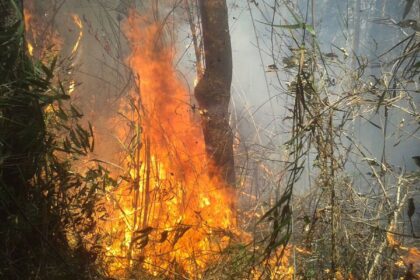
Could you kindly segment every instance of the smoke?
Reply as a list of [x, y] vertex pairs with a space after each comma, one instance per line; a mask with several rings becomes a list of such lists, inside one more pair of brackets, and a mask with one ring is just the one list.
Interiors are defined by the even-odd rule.
[[[130, 63], [140, 69], [154, 64], [153, 59], [141, 60], [142, 54], [146, 57], [147, 49], [138, 48], [135, 53], [140, 61], [134, 62], [127, 59], [144, 34], [132, 34], [129, 39], [123, 27], [132, 6], [136, 6], [150, 21], [159, 19], [167, 24], [158, 31], [164, 33], [172, 48], [171, 53], [177, 73], [156, 70], [158, 78], [148, 77], [149, 82], [154, 81], [150, 95], [164, 88], [168, 96], [174, 96], [184, 103], [178, 107], [183, 111], [171, 119], [156, 115], [153, 119], [156, 125], [152, 141], [169, 147], [180, 145], [176, 150], [195, 152], [193, 137], [184, 136], [189, 125], [182, 124], [182, 114], [191, 114], [198, 118], [198, 111], [192, 94], [195, 75], [195, 56], [185, 12], [181, 7], [155, 1], [106, 0], [89, 1], [81, 0], [66, 1], [61, 5], [46, 5], [50, 1], [38, 1], [37, 10], [42, 12], [46, 20], [52, 21], [63, 43], [60, 57], [63, 62], [63, 77], [70, 77], [69, 85], [73, 82], [76, 86], [70, 96], [93, 126], [96, 140], [95, 152], [90, 157], [102, 162], [115, 173], [120, 173], [126, 154], [127, 139], [121, 131], [130, 128], [129, 120], [121, 115], [130, 97], [130, 92], [138, 86], [141, 74], [128, 67]], [[403, 51], [403, 45], [393, 47], [414, 31], [399, 25], [405, 7], [401, 4], [383, 0], [369, 1], [356, 0], [347, 2], [331, 0], [317, 1], [315, 8], [308, 9], [307, 2], [302, 0], [291, 6], [313, 29], [312, 45], [328, 58], [328, 69], [335, 85], [329, 88], [331, 100], [336, 100], [339, 94], [352, 93], [355, 78], [347, 70], [359, 67], [359, 60], [369, 62], [364, 70], [362, 78], [382, 86], [392, 81], [409, 97], [394, 104], [391, 110], [377, 109], [374, 101], [366, 111], [354, 110], [355, 114], [348, 116], [343, 112], [336, 115], [350, 119], [346, 127], [354, 143], [342, 138], [344, 146], [350, 147], [348, 152], [350, 160], [344, 169], [360, 193], [374, 192], [370, 185], [369, 162], [387, 162], [385, 167], [398, 175], [415, 171], [419, 168], [411, 157], [420, 155], [419, 117], [413, 112], [419, 103], [418, 79], [402, 86], [393, 77], [392, 70], [397, 66], [391, 61]], [[292, 26], [298, 17], [278, 1], [249, 1], [229, 0], [228, 5], [233, 57], [233, 73], [231, 115], [231, 123], [235, 133], [235, 147], [240, 190], [243, 194], [240, 206], [244, 208], [260, 203], [262, 211], [280, 197], [279, 184], [287, 175], [285, 168], [290, 152], [285, 143], [291, 136], [292, 125], [289, 117], [294, 97], [288, 87], [295, 74], [286, 65], [292, 63], [297, 39], [293, 37]], [[317, 171], [313, 168], [319, 155], [312, 152], [308, 154], [304, 172], [295, 189], [297, 195], [310, 191]], [[231, 203], [229, 199], [215, 192], [207, 196], [196, 192], [192, 199], [197, 207]], [[165, 150], [165, 165], [171, 168], [169, 172], [182, 174], [190, 180], [205, 169], [202, 160], [195, 164], [196, 170], [182, 172], [184, 165], [173, 162]], [[165, 97], [159, 96], [156, 106], [172, 113], [180, 109], [165, 103]], [[177, 138], [169, 142], [163, 132], [176, 131]], [[417, 18], [418, 8], [413, 8], [406, 18]], [[194, 231], [184, 228], [178, 229], [172, 224], [172, 232], [187, 230], [187, 236]], [[206, 177], [205, 186], [220, 185]], [[365, 152], [366, 159], [357, 154], [356, 145]], [[170, 194], [176, 184], [168, 184], [166, 192]], [[270, 26], [271, 21], [274, 25], [289, 25], [289, 29]], [[165, 83], [176, 79], [176, 88]], [[190, 221], [196, 222], [196, 213], [191, 213]], [[200, 215], [214, 214], [206, 208]], [[127, 229], [121, 236], [132, 234]], [[203, 232], [196, 240], [203, 241]], [[389, 91], [397, 90], [392, 83]], [[171, 236], [166, 229], [161, 234]], [[157, 173], [162, 170], [156, 162]], [[146, 10], [146, 6], [153, 6], [153, 10]], [[225, 214], [221, 206], [220, 217]], [[231, 222], [230, 212], [226, 224]], [[198, 126], [190, 129], [198, 132]], [[181, 126], [174, 130], [175, 123]], [[165, 67], [172, 68], [169, 62]], [[252, 217], [246, 221], [256, 220]]]
[[[264, 6], [251, 4], [252, 16], [246, 4], [239, 1], [230, 1], [231, 28], [234, 62], [233, 102], [236, 121], [241, 127], [241, 136], [255, 143], [261, 142], [265, 145], [273, 141], [280, 146], [287, 138], [287, 127], [282, 120], [286, 114], [285, 109], [290, 103], [286, 94], [285, 85], [290, 77], [281, 62], [282, 57], [286, 55], [285, 50], [293, 44], [285, 31], [278, 28], [273, 30], [264, 23], [272, 19], [272, 11], [266, 8], [275, 3], [273, 1]], [[397, 24], [401, 18], [405, 3], [390, 3], [382, 5], [383, 0], [359, 4], [359, 11], [355, 11], [357, 0], [352, 7], [340, 1], [318, 1], [314, 10], [310, 10], [307, 21], [315, 21], [316, 38], [322, 52], [341, 55], [339, 48], [344, 48], [350, 55], [354, 54], [370, 62], [365, 74], [379, 76], [383, 72], [391, 71], [392, 65], [387, 64], [387, 60], [397, 56], [402, 51], [401, 47], [394, 49], [384, 57], [378, 57], [391, 49], [413, 30], [399, 28]], [[418, 125], [414, 117], [397, 110], [389, 115], [390, 123], [387, 133], [386, 156], [390, 163], [408, 171], [417, 170], [412, 157], [420, 153]], [[354, 131], [356, 139], [375, 157], [380, 158], [383, 150], [383, 143], [377, 143], [384, 135], [384, 112], [373, 113], [354, 119]], [[294, 19], [286, 19], [289, 12], [286, 8], [279, 5], [279, 11], [274, 24], [285, 24]], [[418, 86], [416, 81], [413, 86], [407, 85], [407, 93], [412, 95], [414, 104], [418, 104], [420, 99], [413, 91]], [[301, 10], [302, 15], [306, 15], [306, 1], [300, 1], [296, 7]], [[270, 71], [268, 66], [274, 64], [280, 70]], [[357, 67], [349, 58], [348, 67]], [[340, 70], [335, 69], [338, 77], [344, 78]], [[352, 90], [337, 86], [336, 91]], [[415, 16], [417, 10], [413, 10], [409, 16]], [[406, 103], [400, 103], [402, 108], [410, 105]], [[272, 32], [276, 33], [273, 43]], [[342, 85], [342, 80], [335, 83]], [[378, 127], [371, 125], [376, 123]]]
[[[383, 159], [389, 164], [388, 168], [397, 174], [403, 174], [418, 171], [418, 167], [412, 157], [420, 155], [419, 119], [415, 108], [420, 102], [418, 91], [418, 79], [404, 85], [394, 80], [392, 72], [398, 65], [394, 59], [400, 56], [404, 48], [403, 44], [395, 47], [399, 42], [413, 34], [413, 29], [400, 27], [405, 6], [405, 1], [340, 1], [327, 0], [319, 1], [298, 1], [293, 5], [289, 3], [306, 22], [313, 25], [320, 51], [338, 57], [327, 61], [330, 73], [335, 79], [335, 85], [329, 94], [333, 95], [342, 92], [352, 92], [352, 84], [355, 78], [351, 76], [339, 65], [343, 65], [349, 69], [358, 69], [358, 59], [368, 63], [363, 78], [372, 82], [391, 83], [389, 87], [396, 97], [400, 94], [407, 97], [386, 112], [382, 109], [377, 111], [374, 102], [367, 111], [358, 110], [358, 115], [352, 115], [347, 129], [355, 143], [365, 151], [366, 156], [379, 162]], [[233, 1], [229, 0], [232, 44], [234, 61], [233, 96], [233, 114], [243, 145], [247, 146], [247, 151], [254, 151], [252, 160], [256, 162], [249, 169], [258, 168], [263, 164], [269, 166], [274, 170], [282, 167], [282, 163], [274, 164], [275, 160], [282, 160], [283, 145], [290, 136], [290, 121], [284, 120], [292, 98], [288, 96], [287, 82], [292, 77], [286, 68], [283, 58], [290, 56], [289, 47], [295, 45], [290, 31], [285, 28], [272, 27], [266, 24], [285, 25], [297, 22], [286, 5], [278, 4], [273, 17], [273, 8], [278, 1], [269, 1], [265, 3], [258, 1]], [[362, 159], [354, 145], [349, 151], [350, 161], [346, 166], [346, 171], [362, 193], [372, 191], [369, 181], [369, 165]], [[305, 171], [295, 188], [299, 194], [310, 189], [313, 163], [317, 154], [311, 154]], [[260, 177], [254, 171], [250, 171], [250, 177], [258, 179], [252, 182], [263, 190], [264, 186]], [[406, 18], [418, 20], [419, 8], [414, 5]], [[398, 92], [397, 88], [405, 88]], [[407, 110], [398, 108], [412, 108]]]

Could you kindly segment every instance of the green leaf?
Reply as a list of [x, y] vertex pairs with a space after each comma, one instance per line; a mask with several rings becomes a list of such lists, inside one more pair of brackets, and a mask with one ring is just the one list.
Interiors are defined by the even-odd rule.
[[315, 37], [316, 35], [315, 30], [313, 26], [308, 24], [305, 24], [305, 27], [308, 32]]
[[273, 25], [273, 27], [276, 27], [290, 29], [306, 29], [312, 36], [316, 36], [316, 34], [313, 26], [305, 23], [296, 23], [298, 24], [286, 25]]
[[299, 22], [295, 24], [285, 25], [278, 24], [280, 25], [278, 25], [261, 22], [260, 23], [267, 25], [280, 28], [285, 28], [290, 30], [301, 29], [307, 30], [311, 35], [315, 37], [316, 35], [315, 30], [313, 26], [305, 23], [303, 22]]

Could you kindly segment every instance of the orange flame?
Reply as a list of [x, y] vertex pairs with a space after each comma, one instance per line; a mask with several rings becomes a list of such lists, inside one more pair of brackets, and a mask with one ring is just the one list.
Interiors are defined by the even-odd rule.
[[418, 279], [420, 279], [420, 249], [418, 248], [409, 248], [406, 255], [403, 258], [403, 260], [406, 265], [406, 267], [411, 268], [411, 271], [417, 274], [415, 274]]
[[[71, 51], [71, 55], [73, 56], [78, 53], [78, 52], [82, 38], [83, 38], [83, 26], [82, 22], [80, 18], [77, 14], [72, 14], [72, 18], [74, 23], [78, 28], [79, 29], [79, 33], [77, 39], [74, 44]], [[75, 91], [76, 87], [76, 81], [74, 80], [70, 80], [68, 88], [68, 94], [72, 94]], [[71, 66], [74, 66], [74, 62], [73, 61]], [[71, 71], [68, 73], [71, 74]]]
[[[129, 171], [129, 179], [118, 188], [108, 194], [106, 206], [107, 219], [98, 220], [98, 231], [104, 233], [107, 245], [106, 254], [101, 261], [107, 265], [109, 273], [113, 276], [122, 276], [129, 268], [139, 271], [143, 270], [156, 275], [160, 273], [179, 273], [187, 275], [200, 275], [206, 266], [215, 261], [220, 253], [236, 234], [235, 218], [232, 208], [232, 193], [223, 181], [216, 176], [210, 176], [209, 170], [214, 169], [206, 157], [204, 142], [200, 125], [193, 118], [188, 91], [178, 78], [172, 64], [174, 54], [171, 48], [164, 44], [160, 26], [132, 14], [125, 27], [125, 33], [131, 44], [132, 49], [128, 62], [134, 73], [138, 74], [140, 95], [136, 90], [132, 92], [133, 101], [141, 99], [141, 128], [137, 127], [137, 133], [141, 131], [141, 138], [137, 140], [138, 145], [124, 163]], [[120, 138], [128, 136], [126, 131], [122, 129], [118, 132]], [[131, 120], [138, 123], [140, 118], [132, 114]]]
[[43, 61], [47, 61], [56, 55], [61, 50], [63, 43], [62, 39], [57, 32], [49, 23], [47, 19], [40, 16], [35, 12], [35, 5], [34, 1], [25, 1], [23, 10], [25, 27], [25, 38], [27, 45], [27, 49], [30, 56], [34, 56], [39, 59]]
[[418, 277], [412, 279], [420, 279], [420, 250], [417, 248], [407, 248], [403, 247], [406, 248], [400, 252], [399, 260], [396, 261], [395, 264], [399, 268], [407, 270], [413, 277]]
[[[43, 62], [48, 64], [48, 60], [58, 55], [58, 52], [62, 50], [63, 42], [60, 35], [53, 27], [53, 26], [47, 23], [47, 19], [40, 16], [35, 12], [35, 4], [30, 1], [25, 1], [24, 15], [26, 39], [28, 54], [33, 57], [35, 57]], [[78, 37], [72, 46], [70, 55], [73, 56], [78, 53], [81, 41], [83, 37], [83, 25], [79, 16], [72, 13], [71, 17], [74, 23], [77, 27], [79, 31]], [[71, 78], [68, 82], [67, 92], [72, 95], [76, 88], [76, 81]], [[69, 70], [67, 74], [71, 77], [73, 71]], [[70, 67], [74, 67], [74, 61], [71, 61]], [[51, 106], [48, 106], [46, 111], [51, 110]]]
[[[27, 34], [30, 33], [30, 26], [33, 20], [31, 12], [26, 8], [25, 7], [23, 11], [24, 15], [25, 30]], [[27, 39], [27, 46], [28, 52], [30, 56], [34, 56], [33, 55], [34, 48], [30, 40]]]
[[[269, 269], [268, 274], [269, 279], [293, 279], [294, 273], [294, 268], [289, 262], [291, 258], [293, 247], [289, 244], [284, 250], [282, 254], [282, 246], [275, 252], [273, 254], [267, 261], [265, 269]], [[256, 270], [258, 271], [254, 271], [253, 279], [263, 279], [261, 273], [263, 272]]]
[[416, 248], [413, 248], [402, 246], [401, 242], [400, 242], [394, 238], [394, 232], [396, 228], [395, 223], [392, 223], [389, 230], [386, 235], [389, 246], [396, 250], [399, 254], [400, 259], [395, 262], [395, 266], [402, 268], [404, 267], [410, 270], [413, 275], [415, 274], [417, 278], [420, 278], [420, 250]]
[[79, 16], [75, 14], [73, 14], [72, 17], [75, 24], [79, 29], [79, 34], [77, 39], [74, 45], [73, 46], [71, 53], [72, 55], [76, 53], [79, 47], [81, 40], [83, 36], [83, 25], [81, 20]]

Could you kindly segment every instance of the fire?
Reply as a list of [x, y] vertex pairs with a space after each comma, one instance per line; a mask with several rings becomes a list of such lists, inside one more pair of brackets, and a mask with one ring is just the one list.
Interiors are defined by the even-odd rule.
[[33, 56], [33, 51], [34, 49], [31, 43], [29, 42], [27, 42], [28, 51], [30, 56]]
[[[30, 31], [30, 27], [32, 20], [32, 16], [30, 12], [26, 7], [23, 12], [24, 12], [24, 15], [25, 31], [27, 35]], [[32, 44], [29, 39], [26, 39], [27, 43], [27, 47], [29, 55], [32, 56], [33, 56], [33, 52], [34, 48]]]
[[[386, 237], [387, 235], [387, 240], [390, 247], [394, 248], [398, 247], [399, 248], [401, 247], [401, 243], [397, 240], [395, 239], [393, 235], [395, 235], [391, 232], [387, 232]], [[391, 229], [393, 229], [392, 227]]]
[[[30, 31], [30, 27], [31, 23], [33, 20], [32, 15], [28, 9], [26, 8], [25, 7], [23, 11], [24, 15], [24, 17], [25, 31], [27, 35]], [[30, 56], [33, 56], [33, 52], [34, 48], [31, 42], [27, 39], [27, 46], [28, 52]]]
[[29, 55], [37, 58], [44, 62], [48, 61], [53, 57], [57, 55], [60, 50], [61, 50], [63, 45], [63, 41], [56, 30], [53, 27], [46, 18], [39, 16], [35, 11], [35, 5], [34, 1], [25, 1], [23, 10], [25, 27], [25, 38]]
[[[127, 61], [134, 73], [138, 75], [139, 91], [131, 92], [133, 104], [142, 103], [136, 107], [141, 113], [130, 113], [127, 104], [123, 110], [135, 124], [141, 123], [141, 127], [134, 127], [135, 135], [141, 134], [124, 164], [129, 172], [129, 179], [116, 189], [109, 192], [104, 203], [108, 218], [98, 219], [97, 230], [105, 236], [106, 253], [100, 261], [106, 265], [111, 276], [120, 277], [130, 269], [137, 271], [146, 271], [151, 274], [166, 274], [201, 275], [206, 266], [217, 260], [220, 253], [237, 234], [233, 204], [233, 194], [227, 185], [217, 176], [209, 176], [216, 173], [213, 166], [206, 158], [204, 141], [200, 125], [194, 118], [189, 101], [189, 92], [178, 78], [172, 63], [174, 54], [171, 47], [165, 45], [160, 25], [132, 14], [125, 27], [125, 33], [131, 44], [131, 54]], [[127, 130], [120, 129], [117, 133], [121, 140], [129, 135]]]
[[417, 278], [415, 279], [420, 279], [420, 250], [417, 248], [405, 248], [400, 254], [399, 258], [395, 263], [396, 266], [402, 269], [406, 270], [414, 276], [414, 274]]
[[71, 53], [73, 55], [76, 53], [79, 47], [81, 40], [83, 36], [83, 25], [81, 20], [79, 16], [75, 14], [73, 14], [72, 17], [73, 21], [75, 24], [79, 29], [79, 34], [77, 39], [74, 45], [73, 46]]
[[69, 83], [68, 92], [68, 94], [72, 94], [74, 91], [76, 87], [76, 83], [75, 80], [71, 80]]
[[[174, 55], [173, 47], [165, 45], [161, 26], [146, 19], [132, 14], [124, 28], [126, 36], [131, 44], [131, 53], [126, 62], [137, 76], [138, 88], [130, 93], [131, 100], [121, 106], [121, 111], [130, 122], [129, 127], [118, 124], [114, 134], [120, 139], [134, 139], [126, 148], [128, 154], [121, 166], [125, 167], [124, 180], [117, 188], [106, 186], [106, 197], [96, 205], [96, 225], [95, 232], [85, 234], [84, 239], [86, 247], [92, 251], [101, 249], [97, 262], [106, 269], [109, 275], [116, 278], [124, 278], [133, 272], [138, 273], [174, 275], [178, 274], [200, 278], [207, 266], [219, 260], [220, 254], [230, 243], [246, 235], [237, 228], [234, 210], [235, 200], [233, 190], [219, 177], [216, 169], [207, 158], [203, 136], [197, 113], [191, 106], [189, 93], [186, 87], [178, 78], [172, 63]], [[47, 56], [56, 55], [53, 51], [46, 48], [50, 42], [61, 42], [55, 45], [61, 49], [62, 45], [61, 39], [55, 31], [47, 29], [45, 41], [41, 39], [43, 25], [38, 23], [39, 19], [31, 13], [31, 6], [25, 12], [28, 51], [31, 55], [43, 60]], [[272, 269], [272, 280], [280, 274], [292, 275], [293, 269], [289, 266], [290, 250], [280, 259], [270, 260], [269, 265]], [[83, 34], [83, 23], [78, 15], [70, 15], [78, 30], [77, 40], [69, 47], [70, 55], [74, 56], [80, 51]], [[76, 81], [70, 80], [68, 86], [68, 93], [75, 91]], [[103, 239], [97, 240], [98, 235]]]
[[[51, 25], [46, 23], [46, 19], [38, 15], [35, 11], [35, 4], [31, 1], [25, 1], [24, 15], [26, 39], [28, 54], [33, 57], [35, 57], [48, 65], [50, 59], [58, 55], [58, 54], [63, 48], [63, 41], [59, 33]], [[76, 40], [72, 45], [70, 54], [72, 58], [79, 53], [79, 49], [83, 36], [83, 24], [80, 18], [77, 14], [71, 14], [72, 21], [78, 29], [78, 36]], [[70, 79], [67, 83], [67, 93], [72, 94], [76, 88], [76, 82], [74, 79]], [[69, 69], [71, 69], [76, 66], [73, 58], [70, 62]], [[72, 74], [72, 69], [67, 72], [68, 77], [71, 78]], [[53, 110], [52, 109], [51, 105], [47, 107], [47, 111]]]
[[409, 248], [405, 256], [402, 257], [402, 259], [407, 268], [411, 269], [411, 272], [416, 275], [417, 278], [420, 278], [420, 249], [416, 248]]
[[[73, 45], [71, 52], [71, 56], [75, 56], [78, 52], [82, 38], [83, 38], [83, 26], [82, 22], [80, 18], [77, 14], [72, 14], [72, 18], [74, 23], [77, 27], [79, 29], [79, 33], [77, 38], [74, 44]], [[76, 87], [76, 81], [74, 80], [70, 80], [69, 83], [68, 90], [68, 94], [72, 94], [75, 91]], [[72, 60], [71, 67], [75, 67], [75, 62], [73, 61]], [[71, 70], [68, 74], [71, 76], [72, 72]]]
[[401, 242], [400, 242], [394, 238], [394, 234], [392, 232], [396, 229], [395, 223], [392, 223], [389, 232], [387, 232], [387, 239], [389, 246], [397, 251], [400, 259], [395, 262], [396, 267], [405, 268], [418, 278], [420, 278], [420, 250], [417, 248], [413, 248], [402, 246]]
[[[269, 271], [267, 276], [271, 279], [293, 279], [294, 273], [294, 268], [289, 262], [291, 258], [293, 247], [290, 245], [283, 250], [283, 248], [280, 248], [267, 260], [266, 267]], [[261, 272], [257, 270], [254, 272], [253, 279], [263, 279]]]
[[295, 246], [295, 250], [299, 253], [303, 255], [312, 255], [312, 252], [306, 248], [297, 246]]

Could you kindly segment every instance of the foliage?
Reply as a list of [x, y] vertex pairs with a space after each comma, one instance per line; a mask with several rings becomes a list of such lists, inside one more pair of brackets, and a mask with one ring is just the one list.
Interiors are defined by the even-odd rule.
[[[290, 268], [293, 257], [294, 276], [298, 279], [394, 279], [398, 277], [411, 278], [409, 263], [405, 263], [409, 249], [401, 245], [418, 246], [418, 238], [408, 228], [407, 215], [403, 213], [413, 202], [420, 178], [419, 171], [407, 171], [389, 161], [385, 148], [390, 146], [390, 127], [396, 123], [401, 134], [394, 147], [418, 133], [420, 116], [415, 105], [420, 64], [418, 57], [419, 46], [417, 21], [407, 20], [392, 24], [411, 32], [389, 50], [376, 56], [384, 61], [378, 71], [371, 71], [372, 62], [347, 46], [333, 46], [329, 52], [324, 50], [317, 24], [295, 6], [290, 1], [274, 1], [272, 21], [252, 20], [270, 30], [272, 49], [266, 51], [271, 60], [268, 70], [285, 90], [277, 92], [288, 97], [289, 102], [283, 104], [287, 113], [282, 122], [290, 124], [287, 143], [278, 149], [285, 154], [280, 172], [286, 176], [275, 176], [276, 168], [267, 168], [260, 162], [251, 168], [254, 175], [265, 167], [265, 178], [274, 191], [274, 197], [257, 197], [247, 230], [253, 231], [255, 240], [245, 245], [235, 241], [222, 251], [219, 260], [209, 266], [202, 274], [191, 277], [207, 279], [277, 279], [289, 273], [273, 273], [276, 267]], [[103, 232], [94, 232], [95, 224], [109, 215], [103, 202], [118, 185], [98, 160], [88, 161], [95, 146], [92, 126], [84, 121], [82, 112], [70, 102], [66, 87], [56, 76], [61, 63], [57, 57], [45, 63], [33, 61], [26, 55], [23, 24], [18, 4], [10, 0], [9, 10], [14, 12], [1, 21], [0, 40], [0, 215], [2, 223], [0, 227], [1, 246], [0, 279], [103, 279], [108, 242], [114, 237]], [[119, 180], [134, 186], [142, 179], [140, 173], [130, 177], [130, 170], [138, 170], [143, 163], [137, 156], [143, 147], [139, 114], [134, 122], [126, 117], [130, 130], [127, 141], [121, 145], [132, 163]], [[121, 263], [127, 262], [127, 275], [139, 279], [166, 279], [168, 272], [172, 278], [186, 279], [174, 260], [174, 272], [165, 271], [160, 275], [152, 275], [141, 268], [142, 259], [135, 261], [130, 252]], [[354, 124], [362, 121], [380, 134], [375, 145], [383, 147], [383, 152], [375, 154], [362, 144]], [[130, 248], [136, 244], [143, 250], [153, 229], [146, 228], [133, 233]], [[188, 227], [183, 226], [173, 230], [176, 242]], [[306, 183], [311, 186], [305, 194], [295, 193], [299, 186]], [[286, 73], [289, 79], [285, 85], [281, 83], [278, 72]], [[256, 9], [263, 9], [263, 2], [247, 1], [248, 7], [255, 4]], [[409, 14], [413, 1], [407, 1], [403, 18]], [[139, 113], [140, 106], [131, 100], [132, 111]], [[244, 158], [264, 157], [245, 152]], [[164, 228], [161, 240], [166, 241], [168, 231]], [[274, 21], [276, 13], [280, 14], [281, 24]], [[139, 193], [138, 188], [133, 188], [134, 197]], [[312, 1], [307, 1], [307, 14]], [[278, 2], [285, 5], [280, 12]], [[274, 42], [286, 43], [277, 47]], [[134, 205], [135, 213], [140, 206]]]
[[38, 62], [32, 62], [25, 52], [24, 30], [21, 11], [15, 1], [9, 1], [10, 14], [3, 26], [0, 35], [0, 214], [2, 223], [0, 227], [1, 247], [0, 278], [5, 279], [82, 279], [92, 279], [100, 276], [89, 266], [94, 260], [93, 252], [87, 253], [76, 238], [94, 225], [92, 214], [97, 190], [108, 175], [107, 171], [100, 167], [92, 167], [86, 174], [81, 174], [74, 170], [73, 163], [93, 151], [93, 132], [90, 126], [87, 130], [79, 124], [82, 114], [73, 106], [66, 102], [69, 98], [63, 86], [54, 74], [57, 62], [55, 57], [48, 66]]
[[[284, 93], [293, 101], [285, 105], [289, 114], [283, 120], [291, 122], [290, 137], [285, 146], [288, 156], [285, 166], [288, 175], [285, 184], [279, 182], [277, 188], [284, 190], [283, 195], [277, 197], [273, 207], [262, 216], [261, 222], [265, 222], [272, 228], [264, 239], [268, 252], [272, 252], [289, 241], [301, 251], [295, 254], [297, 276], [304, 278], [324, 278], [337, 277], [365, 279], [394, 279], [411, 271], [408, 262], [395, 269], [395, 259], [405, 257], [400, 243], [393, 240], [398, 235], [414, 245], [418, 243], [415, 236], [404, 234], [407, 220], [403, 213], [407, 206], [408, 199], [414, 196], [420, 173], [406, 170], [393, 164], [386, 148], [390, 146], [390, 137], [396, 135], [392, 131], [392, 122], [399, 122], [401, 127], [411, 127], [406, 140], [414, 136], [418, 130], [419, 114], [413, 102], [418, 91], [414, 84], [418, 79], [418, 53], [420, 49], [416, 39], [417, 33], [409, 34], [389, 50], [376, 56], [384, 60], [380, 71], [369, 70], [373, 62], [354, 53], [351, 57], [346, 49], [333, 45], [339, 52], [322, 52], [313, 22], [308, 25], [309, 0], [306, 15], [298, 17], [295, 6], [285, 3], [294, 24], [263, 23], [271, 27], [273, 42], [283, 36], [288, 48], [277, 49], [283, 56], [282, 61], [278, 61], [279, 54], [272, 50], [274, 63], [268, 67], [273, 71], [278, 71], [282, 62], [289, 77]], [[380, 153], [376, 153], [363, 146], [361, 136], [355, 133], [355, 124], [363, 120], [381, 133], [376, 145], [384, 148]], [[295, 185], [302, 182], [301, 175], [308, 168], [309, 183], [312, 187], [307, 194], [294, 194]], [[288, 209], [289, 204], [294, 206], [293, 213]], [[402, 137], [393, 146], [399, 146]]]

